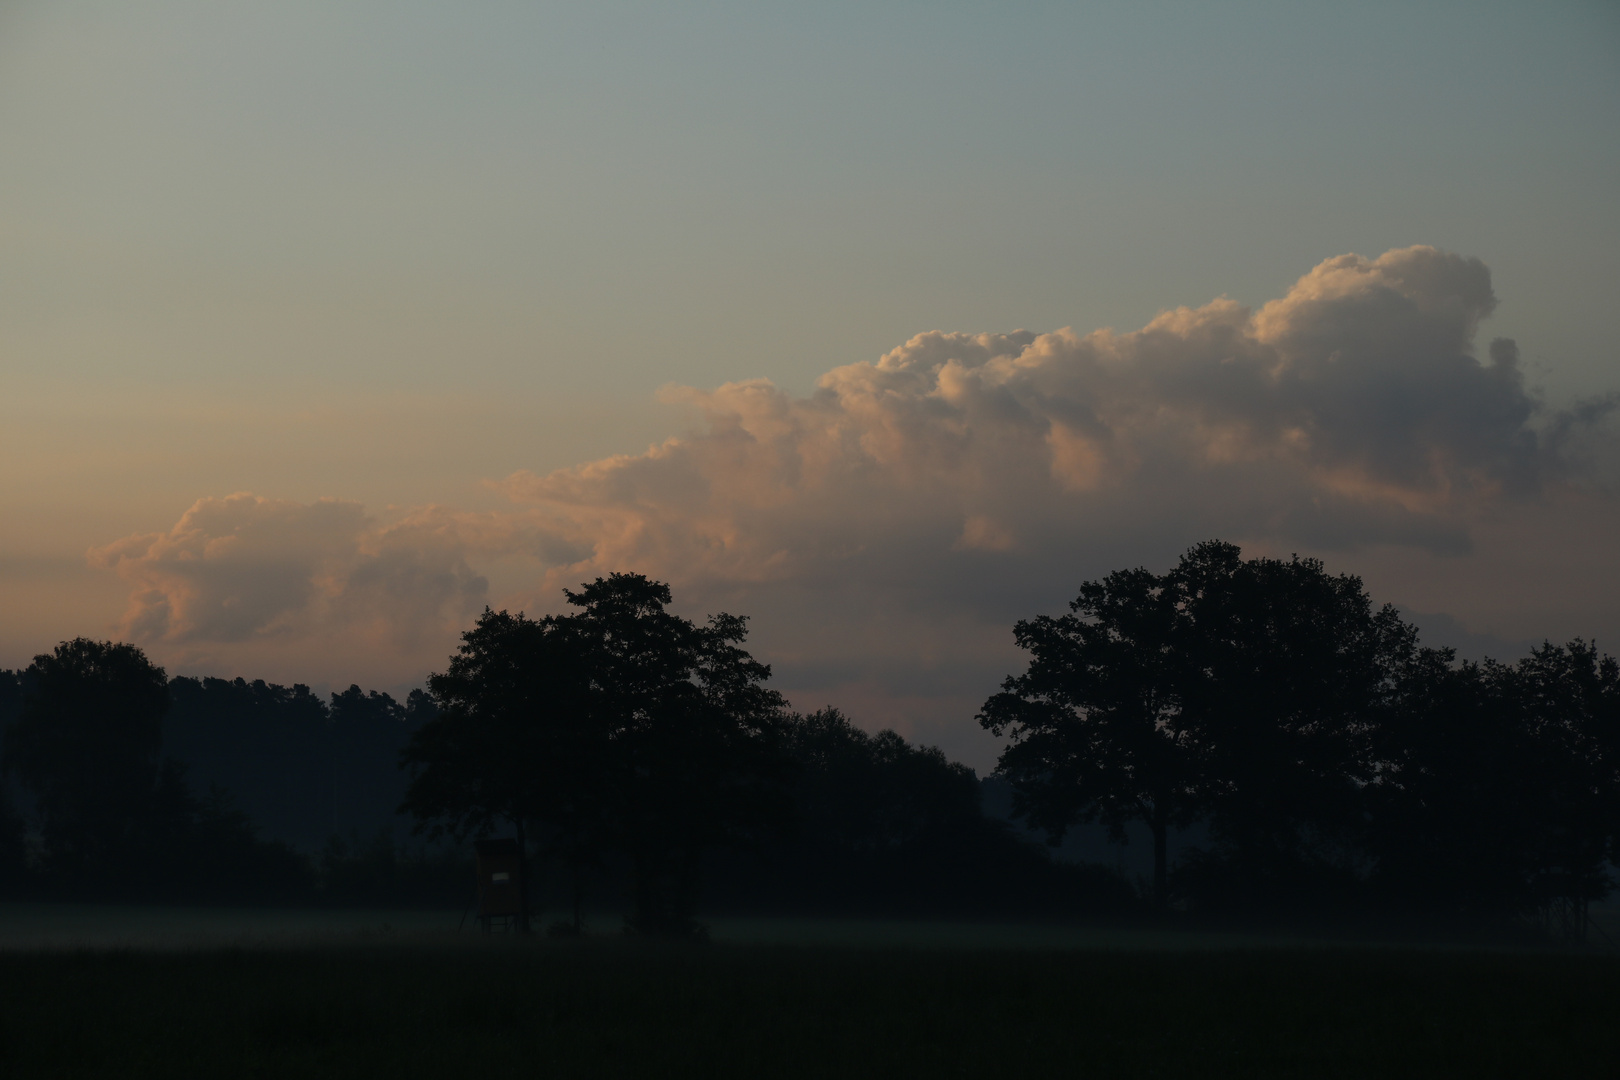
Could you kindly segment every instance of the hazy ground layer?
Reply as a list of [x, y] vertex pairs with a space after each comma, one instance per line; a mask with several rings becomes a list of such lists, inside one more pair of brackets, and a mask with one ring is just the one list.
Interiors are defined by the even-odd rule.
[[[195, 907], [47, 903], [0, 903], [0, 952], [90, 950], [176, 951], [411, 945], [477, 947], [481, 939], [475, 916], [459, 911], [354, 908], [342, 909]], [[988, 921], [854, 918], [716, 917], [705, 920], [713, 943], [726, 945], [971, 950], [1099, 950], [1176, 951], [1254, 949], [1340, 948], [1350, 941], [1363, 945], [1394, 944], [1410, 947], [1421, 936], [1408, 927], [1396, 933], [1376, 928], [1327, 934], [1241, 931], [1126, 922]], [[1476, 948], [1482, 937], [1434, 923], [1426, 939], [1430, 947]], [[622, 916], [616, 912], [592, 912], [586, 917], [587, 932], [593, 937], [615, 937], [621, 932]], [[1610, 947], [1620, 928], [1607, 909], [1593, 913], [1593, 947]], [[533, 921], [537, 931], [568, 917], [563, 911], [539, 912]]]
[[1612, 1028], [1620, 1009], [1620, 962], [1607, 957], [1558, 953], [1364, 949], [1079, 950], [914, 949], [745, 945], [659, 946], [620, 939], [569, 943], [478, 938], [457, 949], [373, 946], [192, 951], [29, 951], [0, 954], [0, 1074], [19, 1077], [266, 1076], [452, 1077], [531, 1076], [1454, 1076], [1609, 1076], [1620, 1063]]
[[[0, 903], [0, 951], [124, 950], [155, 951], [231, 948], [248, 949], [386, 945], [475, 945], [480, 938], [476, 918], [457, 911], [141, 906], [125, 905]], [[705, 920], [716, 944], [969, 949], [1190, 949], [1297, 946], [1306, 943], [1295, 937], [1046, 922], [994, 922], [837, 918], [725, 917]], [[591, 936], [615, 936], [623, 924], [619, 913], [598, 912], [586, 918]], [[538, 913], [537, 930], [564, 918], [563, 912]]]

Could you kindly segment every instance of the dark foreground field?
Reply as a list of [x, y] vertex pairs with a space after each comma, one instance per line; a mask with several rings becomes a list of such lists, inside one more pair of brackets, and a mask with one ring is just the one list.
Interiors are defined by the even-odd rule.
[[915, 951], [722, 945], [675, 947], [609, 941], [577, 943], [490, 941], [475, 945], [173, 952], [25, 952], [0, 955], [0, 1074], [10, 1077], [345, 1076], [381, 1077], [662, 1076], [1600, 1076], [1620, 1071], [1620, 964], [1610, 958], [1548, 953], [1341, 949], [1209, 951]]

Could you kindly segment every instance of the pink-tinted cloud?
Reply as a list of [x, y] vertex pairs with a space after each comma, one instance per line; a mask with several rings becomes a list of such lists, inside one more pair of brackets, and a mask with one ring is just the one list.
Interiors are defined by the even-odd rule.
[[1499, 343], [1483, 363], [1473, 352], [1476, 325], [1495, 307], [1488, 271], [1481, 262], [1417, 246], [1370, 260], [1348, 255], [1320, 264], [1283, 297], [1254, 312], [1229, 300], [1166, 312], [1136, 333], [921, 334], [878, 360], [832, 370], [807, 397], [795, 397], [762, 380], [668, 394], [703, 411], [707, 429], [647, 451], [539, 476], [519, 472], [503, 485], [514, 501], [535, 509], [537, 527], [564, 553], [565, 577], [632, 565], [686, 580], [750, 582], [855, 574], [891, 577], [922, 565], [937, 573], [969, 552], [1037, 560], [1064, 548], [1179, 522], [1198, 531], [1260, 533], [1320, 545], [1392, 542], [1450, 550], [1467, 546], [1466, 517], [1484, 499], [1533, 496], [1557, 465], [1539, 439], [1512, 343]]
[[94, 564], [113, 569], [132, 584], [131, 600], [120, 631], [137, 640], [175, 643], [234, 642], [311, 634], [346, 627], [380, 625], [405, 643], [446, 620], [460, 621], [481, 605], [488, 585], [465, 563], [465, 546], [452, 521], [430, 508], [387, 528], [381, 527], [357, 503], [324, 499], [309, 505], [239, 493], [224, 497], [199, 499], [168, 532], [131, 536], [90, 552]]

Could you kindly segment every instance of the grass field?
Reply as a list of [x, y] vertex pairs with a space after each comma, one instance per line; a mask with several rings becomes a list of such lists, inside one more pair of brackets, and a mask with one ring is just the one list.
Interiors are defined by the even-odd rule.
[[1167, 1077], [1172, 1076], [1611, 1076], [1620, 1073], [1620, 962], [1608, 957], [1549, 952], [1363, 948], [914, 948], [748, 944], [661, 946], [615, 939], [575, 942], [428, 935], [395, 944], [379, 933], [325, 946], [94, 950], [19, 949], [0, 953], [0, 1075], [15, 1077], [993, 1076]]

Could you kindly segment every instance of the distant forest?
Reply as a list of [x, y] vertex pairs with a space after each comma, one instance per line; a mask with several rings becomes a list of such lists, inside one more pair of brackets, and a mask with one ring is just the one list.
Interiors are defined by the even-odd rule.
[[[746, 620], [725, 614], [698, 625], [669, 613], [669, 587], [636, 574], [614, 574], [567, 594], [572, 612], [538, 619], [487, 610], [443, 671], [402, 701], [353, 686], [324, 700], [302, 685], [168, 676], [133, 645], [76, 638], [0, 680], [0, 891], [15, 897], [213, 902], [465, 905], [473, 893], [470, 840], [500, 834], [522, 842], [537, 907], [573, 908], [557, 932], [579, 932], [581, 912], [620, 906], [633, 933], [698, 934], [700, 911], [1057, 916], [1160, 911], [1245, 917], [1400, 916], [1541, 924], [1564, 936], [1584, 936], [1589, 905], [1607, 896], [1620, 844], [1620, 665], [1588, 643], [1546, 644], [1516, 662], [1459, 663], [1450, 651], [1424, 648], [1393, 607], [1374, 608], [1360, 581], [1309, 560], [1244, 559], [1233, 545], [1207, 542], [1164, 575], [1129, 569], [1083, 584], [1067, 615], [1032, 617], [1012, 629], [1029, 662], [985, 702], [977, 721], [1007, 742], [991, 778], [887, 731], [868, 735], [833, 708], [800, 715], [767, 686], [770, 670], [745, 652]], [[1116, 868], [1052, 857], [1066, 836], [1099, 825], [1121, 841], [1131, 828], [1153, 845], [1153, 873], [1135, 881]], [[1198, 841], [1172, 854], [1175, 835]]]

